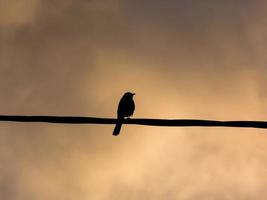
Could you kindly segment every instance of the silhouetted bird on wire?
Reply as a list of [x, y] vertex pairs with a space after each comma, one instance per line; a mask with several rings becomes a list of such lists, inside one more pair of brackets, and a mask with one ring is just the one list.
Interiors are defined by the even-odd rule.
[[135, 108], [135, 104], [133, 98], [133, 97], [135, 94], [136, 93], [126, 92], [122, 97], [119, 103], [117, 113], [117, 122], [113, 132], [114, 137], [115, 136], [119, 135], [122, 124], [125, 117], [127, 118], [133, 115]]

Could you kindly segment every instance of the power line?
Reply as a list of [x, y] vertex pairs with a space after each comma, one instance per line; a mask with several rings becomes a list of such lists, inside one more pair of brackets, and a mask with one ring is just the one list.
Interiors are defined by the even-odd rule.
[[[123, 124], [143, 125], [150, 126], [159, 126], [182, 127], [191, 127], [195, 126], [204, 127], [235, 127], [252, 128], [256, 128], [267, 129], [267, 121], [220, 121], [210, 120], [188, 119], [154, 119], [134, 118], [132, 119], [124, 119]], [[29, 122], [50, 123], [73, 124], [116, 124], [117, 119], [113, 118], [105, 118], [74, 116], [33, 116], [11, 115], [0, 115], [0, 121], [11, 122]]]

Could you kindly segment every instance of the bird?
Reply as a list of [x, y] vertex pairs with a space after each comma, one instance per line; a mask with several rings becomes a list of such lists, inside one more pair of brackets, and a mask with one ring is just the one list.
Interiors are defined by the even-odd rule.
[[117, 114], [117, 120], [116, 125], [114, 129], [113, 134], [114, 136], [118, 136], [119, 135], [123, 120], [126, 118], [128, 118], [133, 115], [135, 108], [135, 104], [133, 98], [133, 97], [135, 94], [136, 93], [126, 92], [122, 97], [118, 105]]

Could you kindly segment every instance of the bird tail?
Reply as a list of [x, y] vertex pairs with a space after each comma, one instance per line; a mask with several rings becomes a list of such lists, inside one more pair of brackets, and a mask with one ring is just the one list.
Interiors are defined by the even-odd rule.
[[119, 135], [121, 129], [122, 123], [122, 119], [118, 119], [115, 127], [113, 131], [113, 135], [115, 136]]

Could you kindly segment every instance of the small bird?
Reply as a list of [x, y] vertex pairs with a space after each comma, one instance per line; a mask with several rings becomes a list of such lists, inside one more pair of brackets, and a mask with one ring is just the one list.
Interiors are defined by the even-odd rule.
[[114, 129], [113, 134], [115, 136], [119, 135], [122, 124], [126, 116], [127, 118], [133, 115], [135, 108], [135, 104], [133, 98], [133, 97], [135, 94], [136, 93], [126, 92], [122, 97], [120, 100], [118, 107], [117, 114], [117, 120], [116, 125]]

